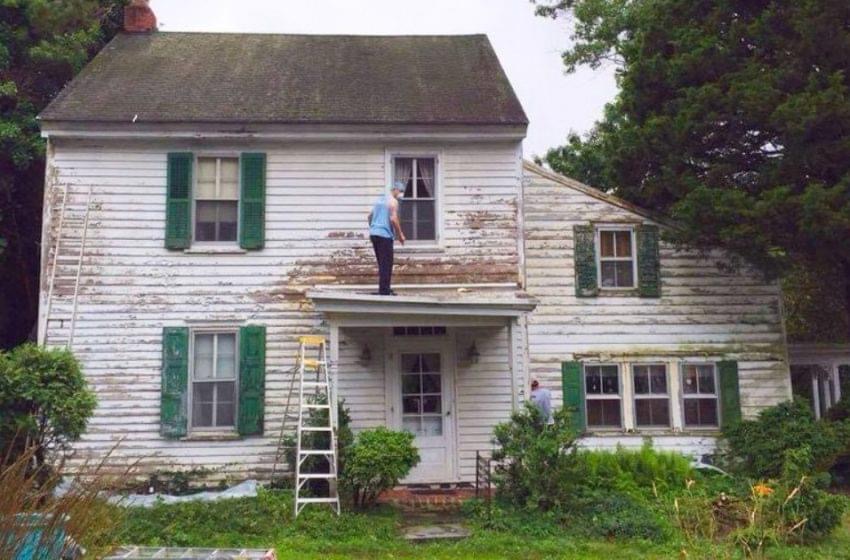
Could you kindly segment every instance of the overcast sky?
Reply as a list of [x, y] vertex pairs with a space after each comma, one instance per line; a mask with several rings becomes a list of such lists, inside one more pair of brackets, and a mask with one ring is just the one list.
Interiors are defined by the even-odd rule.
[[564, 75], [560, 54], [568, 44], [567, 23], [534, 16], [534, 6], [527, 0], [150, 0], [162, 31], [202, 31], [336, 34], [456, 34], [487, 33], [529, 118], [530, 124], [524, 148], [526, 157], [545, 153], [546, 149], [561, 144], [569, 131], [584, 132], [601, 116], [604, 105], [616, 94], [613, 73], [609, 68], [593, 71], [585, 69], [571, 75]]

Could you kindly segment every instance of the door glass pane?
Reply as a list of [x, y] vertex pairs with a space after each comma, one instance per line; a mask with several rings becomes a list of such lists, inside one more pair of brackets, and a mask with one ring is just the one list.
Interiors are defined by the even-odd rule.
[[422, 400], [423, 413], [441, 413], [441, 395], [434, 395], [432, 396], [424, 396]]
[[420, 433], [421, 422], [419, 416], [415, 416], [413, 417], [404, 417], [402, 421], [402, 429], [409, 431], [416, 435]]
[[420, 396], [407, 396], [402, 399], [403, 409], [403, 414], [418, 414], [421, 412], [420, 405]]
[[430, 354], [422, 354], [422, 372], [440, 372], [440, 355], [435, 353]]
[[419, 354], [402, 354], [401, 360], [402, 362], [402, 373], [417, 373], [420, 371], [419, 364]]
[[421, 392], [421, 386], [420, 382], [421, 378], [417, 373], [413, 375], [403, 375], [402, 380], [402, 393], [405, 394], [417, 393], [417, 394]]
[[427, 416], [422, 418], [422, 429], [419, 435], [426, 436], [441, 436], [443, 431], [442, 418], [441, 416]]
[[422, 393], [441, 393], [441, 376], [438, 374], [426, 374], [422, 376]]

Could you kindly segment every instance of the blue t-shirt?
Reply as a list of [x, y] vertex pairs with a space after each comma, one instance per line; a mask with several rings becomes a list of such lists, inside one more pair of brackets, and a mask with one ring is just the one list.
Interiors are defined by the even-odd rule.
[[384, 195], [376, 201], [372, 211], [372, 217], [369, 230], [370, 236], [377, 236], [391, 239], [395, 239], [390, 221], [389, 195]]

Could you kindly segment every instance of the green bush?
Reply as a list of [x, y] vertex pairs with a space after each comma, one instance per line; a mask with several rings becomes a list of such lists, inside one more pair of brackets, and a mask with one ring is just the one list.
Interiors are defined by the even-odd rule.
[[414, 445], [414, 435], [408, 431], [400, 432], [381, 427], [360, 432], [347, 452], [344, 471], [341, 476], [340, 483], [344, 490], [349, 493], [355, 507], [365, 507], [373, 505], [381, 492], [393, 487], [419, 463], [420, 457]]
[[575, 531], [588, 536], [608, 538], [638, 538], [657, 541], [665, 538], [665, 524], [661, 516], [650, 508], [646, 503], [628, 494], [610, 490], [593, 490], [584, 492], [576, 498], [571, 509], [573, 513], [570, 517], [570, 524]]
[[499, 424], [493, 429], [498, 447], [492, 458], [498, 463], [494, 471], [494, 481], [499, 498], [517, 506], [546, 510], [563, 505], [560, 486], [562, 481], [569, 477], [572, 460], [570, 450], [576, 437], [570, 423], [570, 412], [563, 407], [554, 413], [554, 424], [547, 426], [539, 409], [528, 403], [525, 408], [513, 413], [509, 422]]
[[8, 352], [0, 352], [0, 448], [4, 456], [19, 456], [28, 443], [36, 447], [35, 458], [37, 465], [42, 467], [47, 461], [47, 450], [60, 453], [81, 436], [96, 405], [95, 395], [88, 386], [78, 362], [71, 352], [63, 349], [47, 349], [31, 344], [24, 344]]
[[840, 455], [850, 449], [850, 422], [817, 421], [804, 401], [787, 402], [762, 410], [757, 419], [741, 422], [724, 431], [724, 436], [729, 445], [724, 460], [728, 469], [755, 479], [776, 478], [780, 476], [786, 452], [808, 446], [811, 462], [807, 467], [807, 472], [822, 472], [828, 470]]

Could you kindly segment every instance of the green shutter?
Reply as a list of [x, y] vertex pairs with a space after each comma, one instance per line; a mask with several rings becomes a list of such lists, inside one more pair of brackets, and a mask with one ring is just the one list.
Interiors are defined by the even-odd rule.
[[582, 365], [580, 361], [562, 362], [562, 379], [563, 405], [571, 409], [571, 421], [573, 429], [579, 434], [585, 432], [585, 397], [582, 376]]
[[239, 401], [238, 432], [242, 435], [258, 435], [263, 433], [264, 392], [265, 384], [265, 343], [266, 331], [264, 326], [245, 326], [240, 329], [239, 340]]
[[651, 225], [642, 225], [637, 228], [638, 287], [640, 297], [660, 297], [661, 293], [660, 266], [659, 241], [659, 230], [657, 226]]
[[598, 293], [598, 287], [595, 248], [595, 235], [593, 225], [575, 225], [574, 230], [574, 252], [576, 293], [576, 297], [595, 297]]
[[265, 153], [243, 153], [241, 157], [240, 246], [245, 249], [260, 249], [264, 246], [265, 222], [266, 160]]
[[177, 438], [187, 435], [187, 415], [189, 334], [188, 328], [180, 327], [164, 327], [163, 332], [163, 351], [161, 379], [161, 425], [160, 429], [162, 437]]
[[739, 422], [741, 418], [738, 365], [737, 361], [722, 361], [718, 363], [718, 368], [720, 388], [721, 414], [721, 427], [725, 429]]
[[165, 246], [169, 249], [184, 249], [190, 247], [192, 177], [193, 155], [189, 153], [169, 153], [167, 159], [167, 189]]

